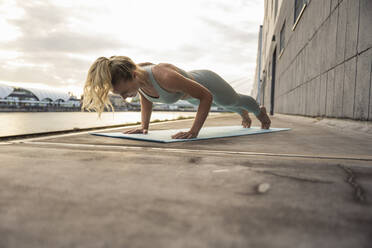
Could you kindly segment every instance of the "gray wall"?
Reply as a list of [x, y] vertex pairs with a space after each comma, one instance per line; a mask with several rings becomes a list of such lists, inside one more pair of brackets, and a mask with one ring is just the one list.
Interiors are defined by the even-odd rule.
[[[261, 104], [265, 105], [268, 111], [271, 107], [270, 101], [271, 91], [271, 75], [272, 53], [277, 47], [277, 60], [274, 105], [274, 113], [291, 114], [309, 116], [321, 116], [343, 118], [350, 118], [360, 120], [372, 120], [372, 89], [371, 85], [372, 67], [372, 0], [310, 0], [294, 30], [292, 30], [294, 22], [294, 0], [279, 0], [280, 8], [279, 12], [275, 19], [270, 10], [265, 10], [268, 14], [264, 20], [263, 60], [262, 71], [266, 70], [266, 74], [261, 77], [262, 82], [261, 95]], [[279, 50], [280, 30], [285, 20], [285, 47], [279, 58]], [[265, 8], [271, 8], [270, 1], [265, 1]], [[271, 41], [273, 33], [276, 41]]]

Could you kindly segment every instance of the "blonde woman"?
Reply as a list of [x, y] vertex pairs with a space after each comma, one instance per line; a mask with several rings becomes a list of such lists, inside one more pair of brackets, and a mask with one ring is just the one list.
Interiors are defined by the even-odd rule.
[[148, 133], [150, 119], [152, 111], [153, 102], [172, 103], [182, 99], [199, 106], [192, 126], [188, 132], [181, 132], [171, 136], [175, 139], [185, 139], [196, 138], [208, 115], [211, 106], [219, 106], [229, 111], [238, 113], [242, 118], [242, 126], [245, 128], [250, 128], [252, 122], [247, 112], [253, 112], [261, 124], [261, 129], [269, 129], [271, 122], [266, 112], [265, 106], [260, 107], [254, 99], [250, 96], [237, 93], [227, 82], [214, 72], [209, 70], [193, 70], [187, 72], [171, 64], [165, 63], [160, 63], [156, 65], [151, 63], [145, 63], [135, 64], [129, 57], [123, 56], [111, 56], [110, 58], [100, 57], [92, 64], [88, 72], [87, 79], [84, 88], [84, 93], [82, 110], [86, 109], [89, 111], [92, 109], [97, 110], [99, 117], [103, 111], [105, 106], [109, 106], [113, 109], [108, 97], [109, 92], [121, 95], [123, 99], [140, 94], [142, 128], [138, 128], [127, 131], [124, 133]]

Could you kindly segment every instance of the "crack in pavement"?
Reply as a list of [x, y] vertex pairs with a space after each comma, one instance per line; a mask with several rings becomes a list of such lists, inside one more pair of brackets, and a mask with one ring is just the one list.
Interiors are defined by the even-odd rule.
[[303, 182], [318, 183], [329, 184], [333, 184], [333, 182], [331, 181], [327, 181], [310, 178], [299, 177], [293, 176], [286, 174], [282, 174], [269, 171], [265, 171], [253, 170], [253, 171], [261, 173], [273, 175], [275, 176], [287, 178]]
[[356, 181], [356, 176], [354, 172], [349, 168], [343, 165], [339, 164], [337, 164], [337, 166], [347, 173], [347, 177], [345, 180], [354, 190], [353, 196], [355, 201], [362, 204], [367, 202], [365, 191]]

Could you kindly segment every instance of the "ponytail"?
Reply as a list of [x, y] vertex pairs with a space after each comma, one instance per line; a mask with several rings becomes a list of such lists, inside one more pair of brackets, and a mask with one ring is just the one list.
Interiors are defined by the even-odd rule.
[[98, 117], [101, 118], [101, 114], [105, 107], [110, 107], [114, 113], [114, 108], [112, 104], [109, 99], [108, 95], [112, 87], [111, 81], [112, 79], [110, 71], [110, 62], [108, 58], [104, 57], [99, 57], [91, 66], [88, 72], [85, 84], [84, 89], [83, 101], [81, 110], [84, 111], [84, 109], [88, 110], [90, 113], [92, 108], [98, 113]]

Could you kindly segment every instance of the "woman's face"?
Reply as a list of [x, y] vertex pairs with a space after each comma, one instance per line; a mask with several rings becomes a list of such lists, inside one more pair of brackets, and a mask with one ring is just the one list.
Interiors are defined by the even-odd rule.
[[128, 97], [135, 97], [137, 94], [139, 87], [139, 85], [136, 79], [136, 77], [133, 78], [135, 79], [126, 81], [122, 80], [118, 81], [113, 88], [112, 92], [116, 94], [117, 94], [121, 95], [124, 100]]

